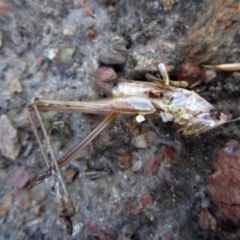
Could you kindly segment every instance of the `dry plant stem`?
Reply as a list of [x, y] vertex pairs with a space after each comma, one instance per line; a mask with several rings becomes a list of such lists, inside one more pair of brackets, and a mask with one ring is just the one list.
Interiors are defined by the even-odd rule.
[[[98, 135], [117, 115], [117, 112], [113, 111], [109, 113], [108, 114], [105, 118], [104, 118], [102, 122], [95, 127], [90, 133], [75, 146], [67, 153], [61, 158], [57, 161], [58, 168], [61, 168], [71, 161], [74, 157]], [[29, 189], [31, 189], [38, 185], [44, 180], [52, 175], [52, 171], [55, 170], [53, 166], [50, 166], [45, 172], [45, 173], [40, 176], [34, 181], [31, 184], [28, 188]]]

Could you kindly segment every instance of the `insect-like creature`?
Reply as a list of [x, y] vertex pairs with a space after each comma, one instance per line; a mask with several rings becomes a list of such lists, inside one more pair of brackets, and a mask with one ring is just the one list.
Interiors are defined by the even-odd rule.
[[[76, 211], [73, 203], [67, 191], [61, 175], [60, 169], [68, 163], [114, 119], [118, 113], [129, 114], [133, 114], [137, 115], [137, 121], [144, 121], [144, 115], [153, 114], [156, 110], [160, 110], [160, 116], [164, 122], [172, 121], [176, 123], [184, 134], [199, 134], [227, 122], [227, 116], [221, 112], [193, 91], [182, 88], [187, 86], [187, 83], [183, 81], [178, 82], [170, 80], [164, 64], [159, 64], [158, 67], [163, 79], [158, 78], [150, 74], [145, 75], [149, 82], [131, 81], [124, 81], [115, 86], [112, 91], [112, 97], [108, 98], [91, 101], [64, 101], [36, 98], [33, 104], [29, 104], [28, 111], [31, 122], [41, 150], [47, 165], [48, 169], [29, 186], [30, 189], [36, 186], [46, 179], [51, 176], [55, 176], [55, 179], [58, 183], [58, 196], [63, 207], [62, 216], [67, 224], [68, 232], [71, 233], [72, 229], [72, 222], [71, 218], [75, 215]], [[50, 142], [49, 136], [44, 128], [39, 111], [41, 110], [74, 111], [98, 114], [108, 113], [102, 122], [79, 143], [68, 152], [61, 159], [57, 160]], [[34, 124], [34, 120], [33, 113], [37, 117], [46, 140], [47, 149], [45, 150], [41, 142], [36, 128]]]

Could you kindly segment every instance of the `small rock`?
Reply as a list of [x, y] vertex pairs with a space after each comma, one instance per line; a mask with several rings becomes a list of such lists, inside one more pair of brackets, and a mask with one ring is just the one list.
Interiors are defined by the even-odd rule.
[[213, 231], [215, 231], [217, 227], [217, 222], [215, 217], [206, 209], [202, 208], [200, 213], [199, 218], [198, 224], [201, 229], [206, 232]]
[[193, 66], [189, 64], [181, 64], [179, 70], [177, 79], [183, 81], [183, 80], [188, 82], [189, 86], [190, 86], [196, 82], [197, 81], [201, 80], [201, 71], [200, 67], [196, 66]]
[[66, 178], [67, 182], [72, 183], [76, 178], [78, 174], [78, 170], [76, 169], [69, 168], [71, 169], [67, 169], [66, 174]]
[[12, 6], [8, 4], [1, 0], [0, 1], [0, 16], [5, 16], [10, 8]]
[[31, 205], [32, 201], [32, 196], [30, 191], [23, 190], [18, 192], [17, 192], [16, 196], [16, 200], [18, 207], [19, 207], [24, 210], [28, 209]]
[[54, 58], [55, 63], [57, 68], [58, 68], [59, 72], [63, 72], [70, 68], [74, 62], [73, 57], [73, 56], [75, 52], [75, 48], [73, 47], [68, 47], [66, 48], [60, 48], [57, 53], [55, 57]]
[[107, 4], [113, 4], [118, 2], [118, 0], [99, 0], [99, 2]]
[[14, 172], [10, 174], [7, 180], [7, 185], [20, 189], [24, 188], [29, 181], [30, 180], [30, 176], [28, 172], [23, 168], [20, 168], [18, 169]]
[[99, 50], [99, 57], [98, 59], [101, 63], [109, 65], [116, 64], [123, 64], [126, 62], [127, 58], [126, 42], [124, 38], [118, 35], [115, 35], [111, 37], [106, 45], [101, 47]]
[[159, 235], [159, 239], [166, 240], [174, 240], [175, 239], [173, 233], [170, 229], [166, 229], [166, 231], [165, 229], [161, 235], [161, 238]]
[[152, 202], [152, 200], [153, 200], [151, 195], [150, 194], [146, 194], [144, 195], [140, 198], [138, 205], [136, 206], [138, 207], [136, 207], [131, 210], [131, 214], [135, 214], [134, 215], [141, 213], [146, 206]]
[[20, 55], [22, 54], [29, 49], [30, 43], [31, 42], [27, 41], [23, 43], [22, 43], [19, 45], [15, 46], [15, 52]]
[[93, 15], [93, 11], [92, 8], [88, 7], [85, 7], [84, 9], [84, 13], [85, 12], [87, 16], [92, 16]]
[[162, 0], [161, 2], [162, 2], [164, 12], [165, 11], [170, 11], [175, 3], [175, 0]]
[[164, 157], [166, 161], [166, 163], [171, 164], [177, 164], [178, 162], [177, 153], [175, 149], [171, 147], [167, 146], [166, 145], [163, 152], [164, 156]]
[[154, 173], [160, 164], [161, 161], [163, 156], [162, 153], [158, 153], [160, 154], [157, 154], [149, 158], [144, 162], [144, 167], [143, 165], [144, 172], [148, 177], [152, 177]]
[[154, 213], [152, 211], [145, 209], [143, 209], [143, 212], [145, 216], [147, 216], [150, 221], [153, 221], [154, 219]]
[[0, 33], [0, 49], [2, 47], [3, 43], [3, 35], [1, 31]]
[[134, 147], [139, 148], [145, 148], [149, 146], [151, 146], [155, 144], [157, 140], [157, 136], [155, 132], [151, 131], [148, 131], [144, 133], [133, 138], [132, 139], [131, 143]]
[[158, 50], [160, 53], [165, 52], [163, 53], [167, 53], [175, 51], [176, 45], [175, 43], [167, 41], [162, 41], [164, 42], [160, 42], [158, 45]]
[[9, 91], [13, 94], [17, 92], [21, 92], [23, 91], [20, 81], [19, 77], [15, 75], [10, 74], [7, 76], [8, 88], [9, 86]]
[[86, 33], [87, 37], [90, 39], [94, 39], [95, 37], [95, 30], [91, 28], [89, 28]]
[[39, 55], [37, 54], [35, 54], [34, 57], [36, 62], [38, 66], [42, 66], [44, 62], [43, 58]]
[[84, 221], [85, 226], [91, 231], [94, 237], [100, 240], [112, 240], [116, 239], [115, 234], [113, 234], [110, 232], [106, 230], [101, 229], [100, 230], [98, 226], [91, 221], [92, 220], [88, 218], [87, 217]]
[[49, 48], [51, 49], [47, 49], [44, 51], [44, 55], [50, 60], [53, 60], [56, 56], [58, 52], [58, 49], [56, 48]]
[[40, 215], [43, 211], [43, 206], [42, 206], [38, 204], [34, 204], [32, 208], [33, 208], [34, 212], [38, 215]]
[[212, 69], [204, 69], [203, 72], [203, 81], [206, 83], [208, 83], [212, 81], [216, 78], [217, 74], [216, 75], [216, 70]]
[[74, 36], [74, 32], [69, 29], [64, 28], [66, 29], [63, 30], [63, 34], [66, 36]]
[[138, 160], [138, 161], [134, 163], [133, 168], [132, 167], [133, 172], [137, 172], [141, 170], [143, 164], [142, 161]]
[[0, 116], [0, 148], [2, 155], [10, 158], [15, 160], [19, 154], [20, 150], [20, 145], [18, 142], [18, 135], [17, 131], [12, 125], [10, 121], [7, 116], [3, 114], [3, 115]]
[[131, 161], [131, 157], [129, 153], [126, 153], [118, 157], [118, 161], [119, 165], [122, 169], [126, 169], [129, 168]]
[[1, 202], [0, 207], [0, 217], [5, 218], [7, 217], [7, 213], [9, 209], [12, 205], [13, 197], [13, 195], [9, 193], [8, 193], [4, 195]]
[[111, 93], [113, 86], [116, 84], [118, 76], [117, 75], [113, 68], [109, 67], [101, 67], [99, 68], [98, 68], [95, 74], [95, 76], [96, 84], [99, 90], [106, 95], [109, 96]]
[[211, 199], [220, 209], [225, 215], [233, 221], [237, 221], [240, 220], [240, 193], [239, 189], [240, 183], [240, 174], [239, 176], [240, 168], [240, 145], [236, 140], [232, 140], [227, 142], [223, 148], [219, 152], [217, 163], [217, 172], [207, 178], [207, 189]]
[[126, 53], [122, 51], [115, 50], [107, 47], [104, 47], [99, 50], [99, 59], [98, 57], [99, 62], [103, 63], [104, 64], [110, 65], [115, 64], [123, 64], [125, 63], [127, 59], [126, 57]]
[[164, 170], [164, 180], [165, 178], [166, 182], [171, 183], [173, 183], [174, 179], [173, 181], [173, 177], [169, 168], [167, 167], [165, 167]]

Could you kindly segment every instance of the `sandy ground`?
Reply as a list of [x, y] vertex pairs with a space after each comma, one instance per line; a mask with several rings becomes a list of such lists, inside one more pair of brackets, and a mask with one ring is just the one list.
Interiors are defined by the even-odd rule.
[[[161, 61], [167, 66], [171, 79], [186, 79], [191, 85], [195, 84], [194, 90], [231, 118], [239, 117], [240, 72], [218, 72], [211, 70], [207, 72], [200, 65], [233, 62], [240, 62], [239, 1], [220, 1], [213, 3], [209, 1], [99, 1], [95, 0], [49, 1], [12, 0], [7, 2], [0, 1], [0, 79], [1, 83], [0, 98], [1, 103], [0, 110], [0, 146], [1, 150], [0, 165], [0, 239], [119, 239], [123, 240], [152, 239], [240, 239], [240, 230], [238, 220], [225, 215], [212, 200], [207, 191], [207, 177], [215, 172], [219, 150], [230, 140], [240, 141], [239, 123], [227, 124], [197, 136], [184, 136], [173, 123], [163, 123], [157, 114], [146, 117], [146, 121], [140, 124], [136, 122], [135, 118], [119, 114], [116, 120], [91, 143], [69, 164], [62, 171], [62, 175], [77, 211], [73, 219], [73, 236], [67, 235], [66, 225], [60, 216], [59, 194], [53, 192], [53, 186], [57, 192], [59, 185], [59, 179], [46, 181], [30, 191], [25, 190], [32, 180], [47, 169], [35, 137], [27, 113], [27, 106], [37, 97], [66, 100], [92, 100], [109, 96], [112, 85], [125, 79], [143, 79], [146, 72], [157, 73], [157, 66]], [[48, 120], [63, 121], [66, 127], [61, 131], [56, 130], [51, 132], [51, 141], [58, 159], [62, 156], [92, 130], [101, 120], [103, 116], [91, 114], [66, 112], [62, 115], [52, 111], [42, 113], [48, 133], [52, 127]], [[61, 140], [65, 143], [60, 150]]]

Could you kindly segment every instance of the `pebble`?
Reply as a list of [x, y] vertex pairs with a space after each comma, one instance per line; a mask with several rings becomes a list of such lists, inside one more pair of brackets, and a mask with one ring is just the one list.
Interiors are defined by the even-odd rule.
[[141, 170], [142, 169], [142, 165], [143, 165], [142, 161], [139, 160], [135, 162], [132, 168], [133, 172], [137, 172]]
[[73, 56], [75, 52], [75, 47], [68, 47], [64, 48], [60, 48], [54, 58], [55, 63], [57, 68], [58, 68], [59, 72], [63, 72], [70, 68], [73, 64], [74, 63]]
[[125, 48], [126, 43], [123, 37], [117, 36], [119, 35], [114, 35], [108, 42], [108, 44], [99, 49], [99, 56], [98, 58], [99, 62], [100, 62], [107, 65], [118, 64], [123, 64], [127, 61], [126, 46]]
[[11, 6], [11, 5], [4, 2], [5, 1], [0, 0], [0, 16], [5, 16], [10, 8]]
[[9, 209], [12, 205], [13, 199], [13, 195], [9, 193], [6, 193], [2, 198], [0, 206], [0, 218], [6, 218], [7, 216], [8, 211]]
[[17, 192], [16, 196], [16, 200], [18, 207], [24, 210], [28, 209], [31, 206], [32, 202], [32, 196], [30, 191], [23, 190], [18, 192]]
[[76, 178], [78, 174], [78, 170], [77, 169], [69, 168], [71, 169], [67, 169], [66, 174], [66, 178], [67, 182], [72, 183]]
[[166, 145], [163, 152], [165, 160], [168, 164], [177, 164], [178, 162], [177, 153], [175, 149], [171, 147], [167, 146]]
[[191, 65], [189, 64], [182, 64], [180, 66], [177, 79], [183, 81], [183, 80], [188, 82], [189, 86], [190, 86], [201, 79], [201, 71], [200, 67]]
[[7, 77], [8, 86], [10, 93], [15, 94], [13, 93], [20, 92], [18, 93], [23, 92], [22, 86], [20, 82], [20, 78], [19, 77], [15, 75], [9, 74]]
[[119, 1], [117, 0], [99, 0], [99, 2], [107, 4], [111, 4], [116, 3]]
[[158, 44], [158, 50], [161, 54], [162, 52], [166, 53], [175, 51], [176, 47], [176, 44], [172, 42], [168, 41], [164, 41], [159, 43]]
[[63, 30], [63, 35], [68, 36], [74, 36], [74, 32], [69, 29], [64, 28], [66, 29]]
[[215, 231], [217, 227], [217, 223], [216, 218], [209, 212], [210, 211], [204, 208], [202, 208], [200, 213], [199, 218], [198, 224], [200, 228], [204, 231]]
[[131, 157], [129, 153], [126, 153], [118, 157], [118, 161], [119, 165], [122, 169], [126, 169], [130, 167], [131, 161]]
[[92, 8], [88, 7], [85, 7], [84, 9], [84, 13], [85, 12], [87, 16], [92, 16], [93, 15], [93, 11]]
[[7, 116], [8, 115], [2, 114], [0, 117], [0, 149], [3, 156], [10, 158], [14, 160], [16, 159], [20, 152], [20, 149], [21, 147], [18, 141], [18, 134], [17, 130], [13, 127], [10, 121]]
[[90, 28], [86, 31], [87, 38], [88, 37], [90, 39], [94, 39], [96, 34], [94, 29]]
[[207, 189], [211, 199], [219, 208], [222, 212], [224, 214], [234, 222], [240, 220], [240, 193], [239, 189], [240, 183], [240, 174], [239, 176], [240, 168], [240, 143], [234, 140], [230, 140], [232, 141], [227, 142], [223, 148], [219, 151], [217, 163], [217, 172], [212, 175], [208, 176], [207, 181]]
[[206, 83], [212, 82], [216, 77], [217, 75], [216, 70], [212, 69], [204, 69], [203, 72], [203, 81]]
[[156, 133], [152, 131], [148, 131], [144, 133], [139, 135], [132, 138], [131, 143], [134, 147], [139, 148], [146, 148], [146, 147], [154, 145], [156, 143], [157, 139]]
[[24, 188], [29, 181], [30, 180], [30, 176], [28, 172], [23, 168], [19, 168], [14, 172], [11, 173], [8, 178], [6, 184], [7, 182], [7, 185], [20, 189]]
[[0, 33], [0, 49], [2, 47], [3, 43], [3, 35], [1, 31]]
[[162, 153], [158, 153], [160, 154], [157, 154], [151, 157], [146, 160], [145, 161], [143, 167], [144, 172], [148, 177], [152, 177], [155, 172], [160, 164], [163, 156]]
[[118, 77], [116, 73], [112, 67], [99, 67], [95, 73], [95, 78], [96, 84], [99, 90], [104, 94], [108, 96], [110, 96], [112, 91], [113, 86], [117, 83], [117, 81]]

